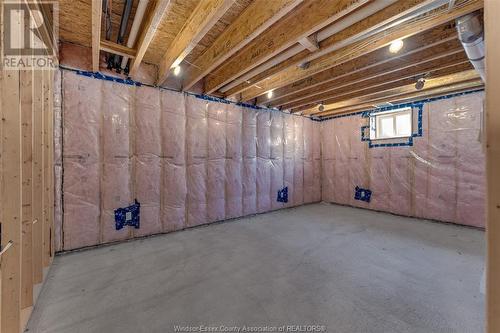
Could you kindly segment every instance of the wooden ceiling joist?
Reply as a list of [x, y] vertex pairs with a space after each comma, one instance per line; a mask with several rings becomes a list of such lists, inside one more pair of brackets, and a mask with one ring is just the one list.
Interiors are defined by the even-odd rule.
[[[399, 87], [401, 86], [415, 84], [418, 78], [427, 74], [429, 78], [443, 76], [465, 71], [473, 68], [468, 59], [461, 58], [451, 63], [445, 64], [441, 66], [430, 66], [419, 72], [416, 68], [412, 71], [413, 75], [394, 75], [386, 79], [378, 78], [365, 82], [362, 84], [354, 84], [351, 86], [329, 94], [324, 96], [323, 102], [326, 104], [330, 104], [344, 100], [362, 96]], [[288, 107], [295, 113], [317, 107], [317, 102]]]
[[447, 8], [434, 11], [432, 15], [428, 15], [417, 21], [413, 21], [402, 24], [388, 30], [385, 30], [371, 37], [343, 48], [331, 54], [327, 54], [310, 62], [309, 67], [305, 68], [291, 67], [276, 74], [259, 83], [257, 88], [255, 85], [251, 88], [243, 92], [241, 98], [242, 101], [249, 101], [270, 90], [276, 89], [305, 78], [343, 63], [349, 60], [363, 55], [384, 47], [397, 39], [404, 39], [422, 32], [428, 30], [451, 21], [458, 17], [462, 16], [480, 9], [483, 5], [483, 1], [470, 1], [466, 4], [455, 8], [448, 12]]
[[191, 66], [186, 69], [183, 80], [183, 89], [189, 89], [205, 76], [250, 42], [302, 2], [304, 0], [256, 0], [239, 16]]
[[103, 51], [122, 56], [130, 58], [135, 58], [136, 54], [137, 53], [135, 49], [129, 48], [123, 45], [119, 44], [106, 40], [101, 40], [100, 45], [100, 49]]
[[157, 83], [160, 85], [163, 84], [171, 72], [171, 68], [179, 65], [184, 59], [194, 48], [205, 35], [219, 20], [232, 5], [235, 0], [202, 0], [195, 9], [162, 58], [159, 67], [159, 78]]
[[344, 63], [306, 78], [280, 88], [274, 89], [271, 99], [264, 95], [257, 97], [257, 105], [263, 105], [278, 106], [316, 94], [326, 90], [330, 89], [332, 85], [342, 84], [349, 80], [354, 80], [371, 76], [378, 73], [390, 71], [396, 69], [397, 64], [423, 61], [427, 61], [440, 54], [463, 47], [457, 38], [455, 29], [452, 26], [446, 25], [424, 33], [414, 36], [406, 42], [401, 54], [395, 55], [390, 54], [387, 49], [383, 48]]
[[312, 114], [316, 116], [332, 115], [336, 111], [343, 110], [346, 108], [353, 108], [360, 105], [374, 103], [385, 100], [394, 99], [397, 97], [417, 93], [415, 92], [424, 93], [435, 88], [450, 86], [461, 83], [469, 83], [473, 86], [481, 86], [482, 82], [479, 75], [474, 69], [434, 78], [427, 80], [423, 89], [419, 91], [415, 90], [415, 85], [411, 84], [383, 91], [379, 91], [359, 97], [348, 99], [338, 102], [324, 105], [324, 111], [319, 112], [317, 108], [312, 108], [302, 112], [305, 114]]
[[[409, 14], [428, 6], [434, 0], [414, 0], [410, 1], [399, 1], [394, 3], [358, 22], [351, 25], [327, 38], [319, 43], [320, 51], [311, 54], [309, 51], [304, 51], [254, 76], [249, 80], [238, 85], [226, 91], [225, 95], [229, 97], [233, 97], [245, 90], [256, 86], [260, 87], [262, 82], [273, 75], [278, 73], [290, 67], [293, 67], [303, 63], [309, 62], [328, 53], [339, 49], [355, 42], [363, 36], [372, 33], [378, 29], [391, 23], [394, 23], [408, 16]], [[345, 17], [348, 21], [349, 16]]]
[[299, 41], [299, 43], [311, 52], [314, 52], [319, 50], [320, 49], [319, 44], [317, 40], [317, 35], [315, 34], [313, 35], [301, 38]]
[[210, 75], [206, 77], [205, 86], [205, 93], [211, 93], [245, 73], [289, 48], [298, 42], [301, 38], [309, 36], [368, 2], [367, 0], [340, 0], [336, 1], [326, 0], [306, 1], [297, 7], [295, 11], [272, 26], [262, 34], [251, 42], [242, 52], [236, 54], [222, 66], [217, 69]]
[[99, 70], [100, 41], [101, 31], [102, 6], [102, 0], [92, 0], [92, 70], [97, 73]]
[[136, 43], [136, 53], [135, 58], [131, 59], [129, 74], [133, 79], [137, 73], [137, 72], [147, 50], [153, 38], [157, 31], [163, 17], [169, 5], [170, 0], [155, 0], [150, 6], [151, 10], [146, 14], [144, 18], [144, 22], [142, 26], [142, 31]]
[[[356, 87], [366, 84], [368, 82], [391, 80], [414, 75], [422, 75], [426, 72], [450, 64], [455, 64], [461, 62], [468, 61], [464, 51], [461, 47], [451, 48], [446, 50], [411, 62], [410, 61], [390, 62], [386, 63], [381, 66], [377, 66], [366, 71], [360, 71], [352, 74], [347, 78], [337, 78], [330, 82], [303, 91], [298, 94], [288, 97], [285, 102], [278, 103], [282, 109], [296, 108], [300, 106], [322, 102], [332, 94], [345, 87], [356, 85]], [[433, 51], [429, 49], [428, 52]]]

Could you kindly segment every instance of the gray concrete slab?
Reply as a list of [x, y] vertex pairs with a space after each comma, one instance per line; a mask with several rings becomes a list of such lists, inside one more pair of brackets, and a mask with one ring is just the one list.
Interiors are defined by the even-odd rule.
[[29, 332], [175, 332], [175, 325], [238, 326], [325, 325], [328, 332], [426, 332], [483, 332], [484, 296], [478, 291], [484, 263], [484, 231], [329, 204], [314, 204], [125, 243], [57, 256], [28, 325]]

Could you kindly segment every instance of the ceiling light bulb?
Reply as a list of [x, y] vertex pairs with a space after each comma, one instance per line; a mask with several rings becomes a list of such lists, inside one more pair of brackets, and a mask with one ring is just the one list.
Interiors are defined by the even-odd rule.
[[396, 53], [400, 51], [402, 49], [403, 45], [403, 41], [400, 39], [396, 40], [395, 40], [390, 44], [389, 51], [392, 53]]
[[181, 70], [180, 66], [176, 66], [174, 69], [174, 75], [177, 76], [180, 74]]
[[273, 97], [273, 92], [271, 89], [269, 92], [268, 90], [267, 96], [269, 99]]

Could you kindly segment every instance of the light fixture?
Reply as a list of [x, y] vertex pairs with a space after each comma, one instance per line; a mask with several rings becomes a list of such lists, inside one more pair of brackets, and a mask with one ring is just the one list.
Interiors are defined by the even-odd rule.
[[175, 76], [178, 76], [179, 75], [181, 71], [181, 67], [180, 66], [176, 66], [175, 65], [174, 70], [173, 72]]
[[401, 39], [397, 39], [392, 42], [389, 47], [389, 51], [392, 53], [398, 53], [402, 48], [404, 43], [403, 42]]
[[318, 105], [318, 110], [319, 112], [323, 112], [324, 110], [324, 106], [323, 102]]
[[425, 78], [421, 77], [423, 78], [419, 78], [416, 83], [415, 86], [416, 89], [419, 90], [423, 89], [425, 84]]
[[271, 89], [269, 92], [268, 90], [267, 97], [269, 99], [273, 97], [273, 92]]

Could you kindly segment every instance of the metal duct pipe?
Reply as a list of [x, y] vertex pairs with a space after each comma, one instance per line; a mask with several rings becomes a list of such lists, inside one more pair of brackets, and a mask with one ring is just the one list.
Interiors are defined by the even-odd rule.
[[456, 26], [459, 38], [470, 61], [476, 70], [480, 75], [483, 81], [486, 82], [485, 69], [485, 64], [484, 57], [485, 59], [484, 40], [484, 30], [483, 25], [480, 19], [480, 12], [479, 11], [466, 15], [456, 19]]
[[[149, 0], [140, 0], [135, 14], [130, 33], [127, 42], [126, 47], [133, 48], [144, 16], [146, 10], [149, 2]], [[121, 64], [121, 69], [125, 71], [129, 58], [127, 57], [123, 57]]]

